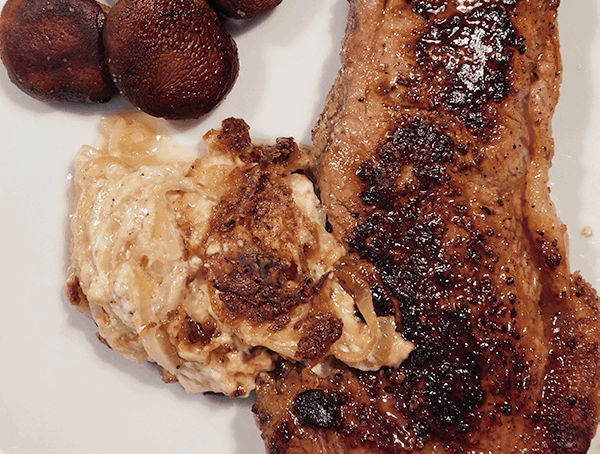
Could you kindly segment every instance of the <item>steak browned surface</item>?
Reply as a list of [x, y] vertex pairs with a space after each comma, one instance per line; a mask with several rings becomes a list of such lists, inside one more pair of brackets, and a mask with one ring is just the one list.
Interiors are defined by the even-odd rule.
[[377, 315], [394, 315], [404, 338], [414, 343], [415, 351], [397, 368], [385, 367], [378, 371], [358, 371], [335, 361], [317, 370], [286, 362], [258, 379], [258, 399], [254, 411], [269, 453], [362, 452], [521, 452], [586, 453], [596, 430], [599, 392], [598, 303], [596, 292], [577, 274], [569, 270], [566, 233], [549, 198], [548, 173], [553, 153], [550, 122], [557, 101], [561, 70], [556, 22], [559, 0], [350, 0], [347, 33], [343, 45], [341, 70], [314, 132], [314, 142], [321, 155], [316, 177], [334, 235], [348, 248], [349, 256], [340, 267], [340, 273], [358, 277], [369, 283]]

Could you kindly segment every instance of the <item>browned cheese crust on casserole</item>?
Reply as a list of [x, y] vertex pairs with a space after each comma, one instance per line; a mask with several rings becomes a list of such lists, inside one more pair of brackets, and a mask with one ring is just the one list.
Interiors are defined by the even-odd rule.
[[548, 171], [553, 153], [551, 120], [558, 95], [561, 70], [557, 25], [558, 0], [350, 0], [347, 32], [343, 45], [341, 70], [313, 134], [319, 154], [318, 185], [333, 233], [355, 257], [345, 261], [349, 274], [375, 273], [369, 280], [377, 312], [395, 315], [404, 338], [414, 343], [414, 352], [398, 367], [384, 367], [378, 371], [358, 371], [333, 361], [318, 374], [301, 365], [281, 362], [275, 371], [258, 377], [256, 417], [269, 453], [362, 452], [519, 452], [586, 453], [596, 429], [598, 398], [598, 302], [595, 290], [568, 266], [566, 228], [558, 218], [549, 197]]

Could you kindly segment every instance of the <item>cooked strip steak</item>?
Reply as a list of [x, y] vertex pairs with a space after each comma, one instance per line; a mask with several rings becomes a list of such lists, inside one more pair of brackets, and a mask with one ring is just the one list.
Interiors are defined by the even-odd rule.
[[319, 153], [318, 184], [334, 235], [347, 246], [352, 257], [343, 265], [351, 275], [369, 268], [374, 302], [394, 315], [404, 338], [414, 343], [415, 349], [401, 366], [363, 373], [333, 361], [316, 372], [303, 365], [282, 362], [275, 372], [261, 375], [257, 384], [258, 399], [254, 410], [269, 452], [519, 452], [586, 453], [597, 425], [599, 355], [598, 302], [596, 291], [568, 266], [566, 227], [559, 221], [549, 196], [548, 171], [553, 153], [550, 122], [558, 96], [561, 68], [556, 21], [558, 1], [546, 0], [350, 0], [347, 31], [342, 50], [342, 67], [313, 135]]

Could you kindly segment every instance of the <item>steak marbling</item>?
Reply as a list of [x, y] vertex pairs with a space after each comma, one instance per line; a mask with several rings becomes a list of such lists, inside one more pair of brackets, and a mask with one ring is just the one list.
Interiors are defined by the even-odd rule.
[[274, 373], [263, 374], [258, 381], [258, 399], [254, 410], [269, 452], [519, 452], [586, 453], [596, 430], [598, 398], [598, 303], [596, 293], [578, 273], [572, 274], [568, 264], [566, 231], [549, 198], [548, 173], [553, 153], [550, 122], [557, 101], [561, 70], [557, 25], [558, 0], [350, 0], [347, 30], [342, 52], [342, 67], [312, 136], [320, 155], [316, 178], [333, 233], [351, 252], [340, 271], [368, 282], [378, 315], [394, 314], [403, 334], [416, 348], [401, 367], [363, 373], [333, 361], [316, 372], [301, 364], [281, 363]]

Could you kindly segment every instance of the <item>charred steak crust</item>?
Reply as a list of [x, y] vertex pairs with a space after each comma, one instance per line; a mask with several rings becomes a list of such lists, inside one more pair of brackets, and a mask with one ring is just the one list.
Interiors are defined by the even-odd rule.
[[549, 199], [547, 176], [553, 151], [550, 127], [561, 72], [556, 25], [557, 1], [540, 0], [432, 1], [389, 0], [383, 1], [351, 0], [340, 74], [313, 135], [321, 154], [318, 178], [323, 201], [328, 210], [333, 233], [377, 273], [379, 304], [400, 319], [403, 337], [415, 343], [415, 350], [399, 368], [384, 368], [377, 372], [360, 372], [335, 362], [318, 375], [300, 364], [281, 363], [276, 371], [258, 380], [258, 399], [254, 410], [269, 452], [469, 452], [587, 452], [597, 424], [599, 346], [597, 293], [577, 274], [570, 274], [564, 228]]

